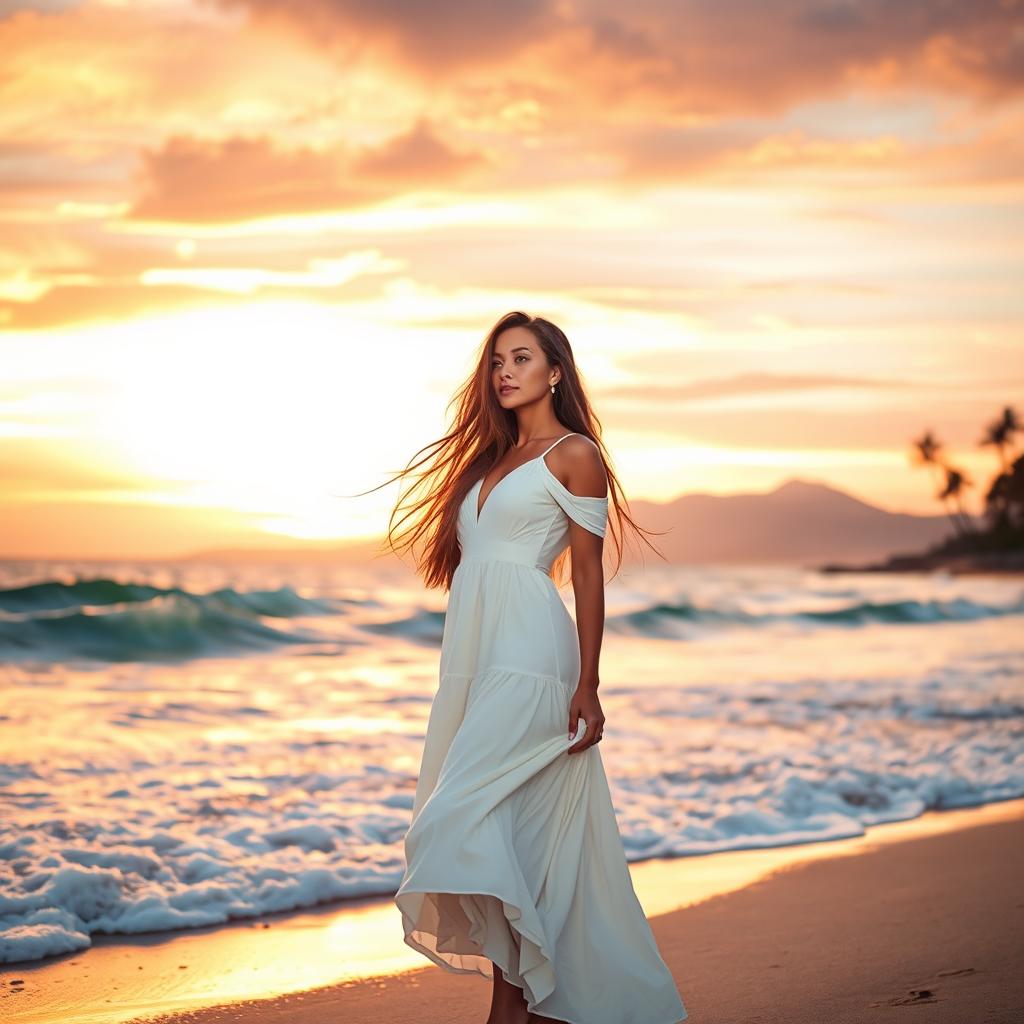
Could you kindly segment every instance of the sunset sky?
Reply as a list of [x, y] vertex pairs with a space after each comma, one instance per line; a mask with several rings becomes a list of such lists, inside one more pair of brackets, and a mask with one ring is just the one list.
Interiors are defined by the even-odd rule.
[[[987, 485], [998, 459], [978, 444], [985, 424], [1024, 396], [1024, 9], [1019, 0], [772, 0], [416, 2], [406, 0], [103, 0], [0, 4], [0, 556], [172, 554], [214, 545], [255, 546], [379, 534], [398, 491], [392, 487], [355, 500], [445, 430], [447, 404], [493, 321], [512, 308], [546, 316], [566, 329], [628, 497], [664, 500], [689, 492], [765, 492], [793, 477], [826, 483], [892, 510], [941, 513], [932, 476], [909, 462], [910, 441], [930, 427], [972, 479]], [[980, 487], [969, 492], [967, 507], [980, 512]]]

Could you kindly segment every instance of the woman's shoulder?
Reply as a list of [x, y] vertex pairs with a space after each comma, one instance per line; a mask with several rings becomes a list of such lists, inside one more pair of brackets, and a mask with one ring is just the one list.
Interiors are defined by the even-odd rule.
[[584, 434], [573, 433], [553, 448], [547, 457], [548, 467], [557, 480], [571, 492], [580, 496], [606, 497], [607, 493], [607, 480], [603, 457], [597, 444]]

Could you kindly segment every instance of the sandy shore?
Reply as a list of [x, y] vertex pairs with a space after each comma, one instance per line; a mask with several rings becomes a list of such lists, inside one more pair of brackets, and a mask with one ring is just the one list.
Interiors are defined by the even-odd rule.
[[[1024, 941], [1024, 897], [1018, 859], [1024, 844], [1024, 800], [979, 809], [928, 814], [914, 821], [878, 827], [859, 838], [778, 850], [749, 851], [633, 866], [635, 885], [647, 912], [697, 899], [687, 907], [650, 917], [654, 933], [695, 1024], [843, 1024], [866, 1021], [956, 1022], [962, 1024], [1009, 1024], [1024, 1021], [1024, 977], [1018, 968]], [[408, 970], [423, 959], [412, 955], [381, 969], [381, 974], [287, 993], [256, 1001], [240, 1001], [236, 992], [267, 992], [267, 960], [256, 963], [256, 953], [269, 949], [277, 969], [299, 974], [320, 953], [344, 955], [334, 941], [340, 924], [370, 945], [377, 918], [393, 943], [397, 919], [388, 903], [358, 911], [313, 913], [286, 920], [197, 935], [144, 939], [145, 945], [115, 943], [48, 966], [9, 965], [0, 988], [0, 1012], [6, 1020], [81, 1022], [144, 1017], [167, 1024], [220, 1024], [226, 1022], [317, 1024], [399, 1024], [428, 1021], [481, 1024], [486, 1018], [491, 983], [482, 978], [452, 975], [432, 965]], [[217, 1001], [199, 980], [202, 967], [209, 979], [249, 972], [253, 987], [233, 983]], [[23, 979], [29, 991], [11, 991], [13, 978]]]
[[[692, 1020], [708, 1024], [781, 1022], [813, 1024], [904, 1020], [910, 1008], [914, 1023], [1007, 1024], [1024, 1020], [1024, 973], [1019, 969], [1024, 940], [1024, 894], [1019, 855], [1024, 846], [1024, 818], [864, 849], [863, 853], [804, 862], [739, 890], [651, 920], [658, 943], [679, 984]], [[474, 1024], [486, 1018], [490, 984], [483, 979], [452, 975], [432, 966], [390, 978], [364, 981], [253, 1004], [213, 1009], [166, 1019], [182, 1022], [291, 1021], [312, 1024], [336, 1021], [403, 1024], [427, 1020]]]

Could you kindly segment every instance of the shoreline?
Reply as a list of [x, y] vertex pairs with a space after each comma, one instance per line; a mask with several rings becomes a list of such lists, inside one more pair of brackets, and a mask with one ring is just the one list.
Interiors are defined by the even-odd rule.
[[992, 576], [1002, 578], [1024, 576], [1024, 551], [1011, 552], [949, 555], [945, 556], [922, 554], [892, 555], [886, 561], [860, 564], [840, 563], [827, 563], [811, 566], [812, 570], [825, 574], [855, 573], [931, 574], [938, 572], [944, 572], [954, 576]]
[[[91, 949], [47, 960], [4, 965], [0, 1010], [11, 1021], [39, 1024], [70, 1020], [106, 1024], [157, 1018], [166, 1023], [234, 1020], [244, 1006], [246, 1021], [308, 1004], [326, 1017], [359, 1002], [366, 1021], [396, 1019], [383, 1013], [385, 1003], [438, 998], [466, 1008], [483, 999], [483, 1020], [490, 987], [444, 972], [402, 943], [400, 922], [390, 897], [353, 901], [198, 930], [101, 937]], [[851, 888], [842, 880], [856, 861], [887, 856], [909, 844], [922, 849], [917, 858], [933, 871], [942, 865], [927, 850], [930, 844], [968, 842], [962, 836], [995, 827], [1024, 835], [1024, 798], [970, 808], [928, 812], [908, 821], [873, 826], [862, 835], [845, 839], [632, 863], [629, 868], [638, 894], [692, 1016], [687, 959], [700, 952], [690, 944], [693, 915], [714, 917], [722, 901], [755, 899], [767, 889], [801, 890], [803, 873], [825, 870], [840, 878], [840, 897]], [[806, 927], [824, 923], [805, 907]], [[881, 897], [887, 897], [884, 872], [879, 874]], [[10, 979], [22, 979], [22, 986], [12, 987]], [[454, 1010], [445, 1019], [462, 1020]], [[816, 905], [802, 896], [795, 903]]]

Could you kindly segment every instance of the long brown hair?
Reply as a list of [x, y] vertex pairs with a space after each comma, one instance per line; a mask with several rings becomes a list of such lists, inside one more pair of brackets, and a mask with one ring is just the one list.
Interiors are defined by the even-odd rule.
[[[409, 477], [426, 464], [400, 496], [391, 514], [385, 545], [396, 553], [414, 549], [421, 541], [424, 549], [416, 567], [426, 586], [449, 588], [462, 554], [457, 537], [458, 513], [471, 488], [514, 444], [519, 433], [514, 411], [503, 409], [495, 398], [491, 381], [491, 366], [495, 341], [504, 330], [519, 326], [531, 331], [551, 366], [558, 366], [562, 371], [553, 399], [555, 416], [568, 430], [588, 436], [599, 448], [609, 485], [610, 510], [607, 534], [613, 538], [616, 552], [615, 575], [622, 563], [624, 524], [661, 556], [643, 534], [656, 532], [639, 527], [622, 508], [628, 505], [601, 438], [601, 424], [590, 405], [566, 334], [547, 319], [516, 311], [501, 317], [489, 332], [480, 350], [476, 368], [447, 404], [447, 411], [456, 405], [455, 422], [444, 436], [420, 449], [406, 468], [379, 486]], [[570, 550], [568, 546], [552, 566], [552, 578], [557, 582]], [[412, 517], [412, 524], [396, 532], [396, 516], [400, 526]]]

